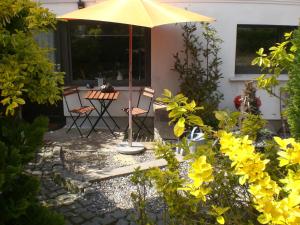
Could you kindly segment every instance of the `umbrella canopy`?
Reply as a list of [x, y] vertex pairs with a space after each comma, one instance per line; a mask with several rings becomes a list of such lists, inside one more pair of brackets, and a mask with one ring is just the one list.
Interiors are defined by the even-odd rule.
[[129, 69], [128, 73], [129, 81], [129, 123], [128, 136], [129, 146], [132, 147], [132, 74], [132, 25], [151, 28], [162, 25], [187, 22], [212, 22], [214, 19], [176, 7], [153, 0], [107, 0], [85, 8], [74, 11], [58, 17], [58, 19], [71, 20], [86, 20], [110, 22], [125, 24], [129, 24]]
[[120, 23], [124, 24], [140, 26], [152, 28], [158, 26], [167, 24], [187, 22], [197, 22], [201, 21], [206, 22], [210, 22], [214, 20], [212, 18], [208, 17], [179, 8], [152, 0], [107, 0], [100, 3], [78, 10], [74, 11], [58, 17], [58, 18], [70, 20], [75, 19], [87, 20], [102, 21]]

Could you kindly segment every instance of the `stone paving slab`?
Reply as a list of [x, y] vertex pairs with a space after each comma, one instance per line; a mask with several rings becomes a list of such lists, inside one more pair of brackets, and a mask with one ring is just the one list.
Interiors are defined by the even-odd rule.
[[[87, 171], [87, 178], [89, 182], [95, 182], [115, 177], [127, 175], [133, 173], [136, 168], [138, 167], [142, 170], [146, 170], [155, 167], [162, 167], [167, 165], [167, 162], [163, 159], [158, 159], [160, 160], [155, 160], [137, 164], [132, 165], [118, 168], [107, 171], [91, 170]], [[180, 162], [184, 161], [183, 156], [179, 155], [175, 156], [179, 162]]]

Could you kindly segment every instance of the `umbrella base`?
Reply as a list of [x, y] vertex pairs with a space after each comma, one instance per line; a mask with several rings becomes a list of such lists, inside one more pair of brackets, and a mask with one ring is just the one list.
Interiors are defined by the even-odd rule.
[[117, 151], [122, 154], [131, 155], [138, 154], [144, 151], [145, 149], [144, 145], [142, 143], [136, 142], [132, 142], [132, 147], [131, 145], [130, 147], [128, 142], [122, 142], [121, 144], [117, 145]]

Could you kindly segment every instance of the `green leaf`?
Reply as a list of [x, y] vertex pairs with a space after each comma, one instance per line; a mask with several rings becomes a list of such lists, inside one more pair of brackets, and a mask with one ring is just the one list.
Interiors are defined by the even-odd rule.
[[194, 124], [192, 125], [202, 126], [204, 125], [203, 121], [199, 116], [193, 115], [191, 115], [187, 117], [188, 122]]
[[263, 56], [264, 50], [264, 48], [260, 48], [256, 53], [260, 56]]
[[288, 32], [290, 33], [285, 33], [284, 36], [286, 40], [290, 38], [291, 38], [291, 37], [293, 33], [294, 32]]
[[177, 123], [179, 127], [183, 127], [184, 129], [185, 125], [185, 118], [183, 117], [181, 117], [178, 121]]
[[224, 111], [215, 111], [215, 115], [216, 119], [220, 121], [224, 121], [228, 116], [228, 114]]
[[247, 180], [247, 176], [241, 176], [239, 179], [239, 184], [241, 185], [245, 184]]
[[17, 102], [12, 102], [10, 105], [11, 108], [17, 108], [18, 106]]
[[163, 94], [165, 97], [171, 98], [172, 96], [171, 90], [170, 92], [168, 89], [164, 89]]
[[270, 67], [271, 65], [271, 61], [269, 59], [265, 58], [263, 58], [262, 61], [264, 66], [266, 67]]
[[194, 100], [189, 104], [192, 109], [194, 109], [196, 106], [196, 104]]
[[225, 220], [223, 216], [218, 216], [216, 219], [219, 224], [225, 224]]
[[177, 126], [177, 123], [174, 127], [174, 133], [176, 137], [180, 137], [184, 132], [184, 128], [180, 127]]
[[268, 49], [271, 51], [276, 51], [278, 48], [275, 46], [273, 46]]
[[168, 111], [172, 110], [178, 107], [178, 104], [175, 102], [170, 102], [172, 103], [168, 104], [167, 108], [167, 112]]
[[260, 215], [260, 217], [259, 215], [257, 219], [259, 223], [264, 224], [265, 224], [269, 223], [270, 219], [269, 219], [263, 214]]
[[254, 58], [251, 63], [251, 65], [255, 65], [259, 63], [260, 58], [258, 57], [256, 58]]
[[297, 51], [297, 47], [298, 46], [292, 45], [290, 49], [290, 51], [295, 52]]
[[175, 101], [181, 102], [185, 102], [189, 99], [188, 98], [184, 96], [184, 95], [180, 93], [181, 94], [179, 94], [174, 97]]
[[25, 100], [21, 98], [17, 98], [14, 100], [17, 104], [22, 105], [26, 104], [25, 103]]
[[179, 107], [177, 111], [183, 113], [187, 112], [187, 110], [185, 108], [181, 107], [180, 108]]
[[10, 103], [11, 99], [10, 97], [6, 97], [8, 98], [5, 98], [0, 102], [4, 105], [6, 105]]
[[172, 110], [168, 115], [169, 118], [174, 118], [178, 117], [182, 115], [182, 113], [177, 111], [178, 110]]
[[182, 116], [177, 122], [174, 127], [174, 133], [176, 137], [180, 137], [184, 132], [185, 128], [185, 120]]
[[218, 215], [222, 215], [223, 214], [231, 208], [228, 207], [223, 207], [225, 208], [221, 207], [216, 207], [215, 209]]
[[162, 98], [160, 97], [156, 99], [156, 101], [165, 103], [169, 103], [170, 101], [170, 99], [168, 98]]

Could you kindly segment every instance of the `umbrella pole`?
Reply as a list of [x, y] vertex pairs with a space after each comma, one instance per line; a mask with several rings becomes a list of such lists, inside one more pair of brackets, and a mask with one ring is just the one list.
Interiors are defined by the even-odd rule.
[[132, 25], [129, 25], [129, 67], [128, 71], [129, 83], [129, 105], [128, 103], [129, 109], [129, 117], [128, 136], [128, 143], [122, 143], [118, 145], [117, 150], [119, 153], [126, 154], [136, 154], [141, 152], [145, 150], [145, 146], [141, 143], [133, 142], [132, 139], [132, 55], [133, 47], [132, 43], [133, 35], [133, 29]]
[[128, 103], [129, 111], [129, 121], [128, 138], [129, 146], [132, 147], [132, 48], [133, 50], [132, 41], [132, 25], [129, 25], [129, 105]]

